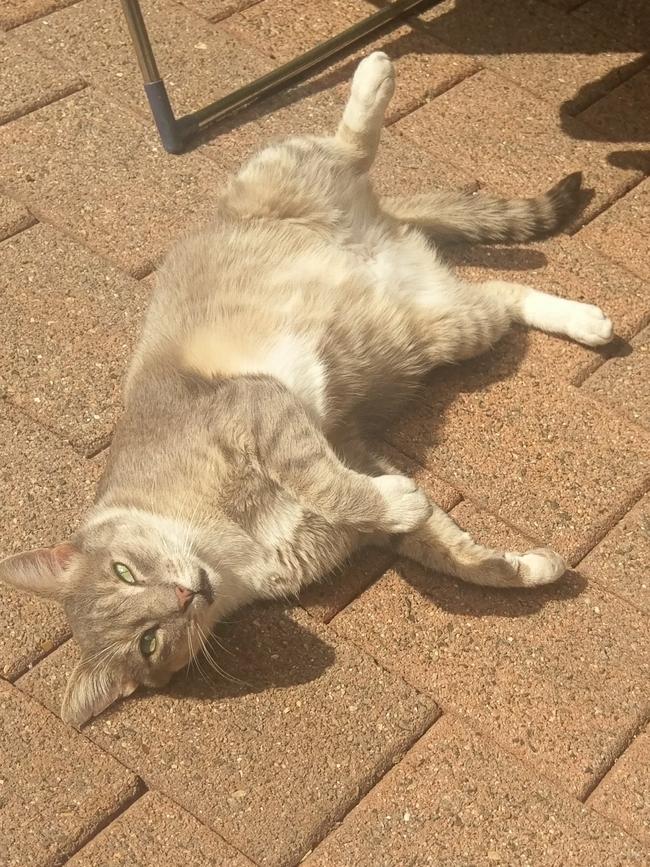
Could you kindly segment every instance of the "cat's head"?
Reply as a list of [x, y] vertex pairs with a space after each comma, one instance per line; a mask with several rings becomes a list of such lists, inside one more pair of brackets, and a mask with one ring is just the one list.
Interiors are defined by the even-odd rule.
[[[64, 607], [72, 632], [81, 650], [81, 660], [72, 674], [63, 700], [62, 719], [78, 727], [123, 696], [131, 694], [139, 685], [158, 687], [165, 685], [174, 673], [187, 665], [203, 644], [216, 620], [231, 608], [238, 591], [236, 575], [231, 571], [233, 557], [219, 558], [218, 569], [210, 565], [215, 559], [190, 526], [135, 510], [111, 509], [96, 514], [70, 541], [51, 548], [37, 549], [0, 561], [0, 580], [20, 589], [58, 601]], [[237, 557], [237, 539], [230, 539], [224, 547]]]

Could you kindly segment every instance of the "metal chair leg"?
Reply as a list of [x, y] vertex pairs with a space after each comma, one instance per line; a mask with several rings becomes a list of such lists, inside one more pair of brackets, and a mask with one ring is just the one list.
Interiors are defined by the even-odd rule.
[[293, 84], [317, 66], [391, 23], [435, 5], [442, 0], [398, 0], [332, 38], [263, 76], [203, 108], [179, 118], [175, 117], [163, 80], [160, 75], [138, 0], [121, 0], [124, 13], [144, 82], [144, 88], [164, 149], [170, 153], [180, 153], [196, 134], [207, 126], [246, 106]]

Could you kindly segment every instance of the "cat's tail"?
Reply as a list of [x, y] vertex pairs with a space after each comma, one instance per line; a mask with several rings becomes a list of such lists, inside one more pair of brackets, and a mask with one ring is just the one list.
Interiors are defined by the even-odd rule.
[[406, 197], [381, 199], [381, 208], [399, 221], [420, 227], [435, 240], [444, 243], [473, 243], [524, 242], [544, 238], [561, 230], [580, 209], [582, 198], [581, 191], [582, 175], [580, 171], [569, 175], [544, 194], [533, 198], [519, 199], [502, 199], [483, 192], [473, 193], [458, 191], [438, 191]]

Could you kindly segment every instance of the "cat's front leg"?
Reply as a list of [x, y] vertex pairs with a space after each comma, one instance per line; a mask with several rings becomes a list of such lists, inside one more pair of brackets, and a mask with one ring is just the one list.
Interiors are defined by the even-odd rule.
[[251, 429], [255, 428], [255, 446], [266, 477], [273, 479], [286, 495], [304, 511], [322, 517], [329, 526], [342, 527], [362, 533], [405, 533], [413, 531], [427, 520], [432, 508], [426, 496], [412, 480], [391, 472], [377, 477], [352, 469], [339, 458], [315, 420], [288, 390], [266, 387], [258, 382], [257, 387], [257, 407], [265, 396], [267, 411], [262, 414], [258, 412], [251, 416]]
[[319, 458], [315, 459], [309, 471], [292, 480], [292, 485], [300, 501], [304, 506], [325, 518], [330, 524], [348, 527], [362, 533], [384, 533], [395, 534], [412, 532], [423, 524], [430, 516], [432, 508], [427, 497], [411, 479], [400, 475], [367, 476], [353, 471], [344, 466], [329, 449], [324, 448]]

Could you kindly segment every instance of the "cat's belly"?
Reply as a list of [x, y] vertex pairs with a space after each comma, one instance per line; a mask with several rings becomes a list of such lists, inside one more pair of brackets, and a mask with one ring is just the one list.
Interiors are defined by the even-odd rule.
[[446, 266], [439, 261], [436, 254], [419, 235], [408, 235], [397, 239], [392, 239], [377, 246], [373, 251], [366, 264], [367, 273], [377, 292], [391, 296], [399, 303], [429, 308], [446, 308], [455, 303], [457, 282]]
[[201, 326], [192, 332], [181, 347], [181, 355], [186, 366], [208, 378], [223, 376], [228, 377], [255, 374], [267, 375], [276, 378], [296, 394], [309, 410], [319, 419], [324, 419], [326, 411], [326, 392], [327, 380], [325, 366], [318, 356], [312, 340], [305, 336], [288, 333], [259, 338], [258, 334], [227, 334], [221, 326]]

